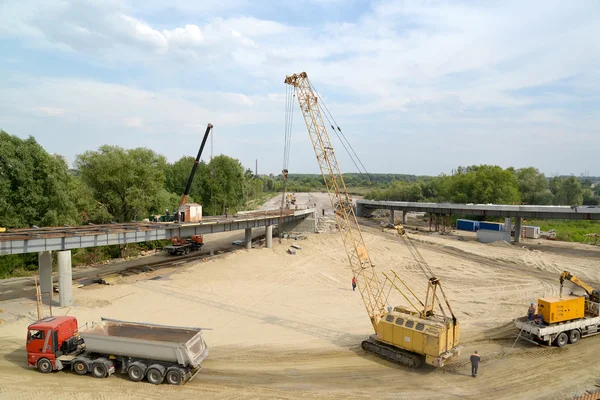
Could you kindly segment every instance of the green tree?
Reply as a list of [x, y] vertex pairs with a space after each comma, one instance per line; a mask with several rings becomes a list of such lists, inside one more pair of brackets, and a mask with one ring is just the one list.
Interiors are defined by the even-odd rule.
[[88, 151], [76, 158], [75, 167], [80, 172], [82, 181], [92, 190], [94, 198], [101, 203], [117, 222], [124, 222], [147, 217], [153, 206], [153, 202], [163, 188], [166, 163], [165, 158], [146, 148], [139, 148], [127, 150], [117, 146], [109, 146], [105, 145], [100, 147], [98, 151]]
[[531, 167], [518, 169], [516, 172], [518, 183], [518, 188], [521, 195], [521, 201], [526, 204], [530, 204], [543, 205], [552, 204], [553, 196], [549, 188], [548, 180], [543, 173], [541, 173], [538, 169]]
[[[212, 172], [213, 177], [209, 185], [213, 187], [208, 192], [208, 199], [204, 202], [204, 206], [212, 212], [221, 214], [225, 212], [225, 207], [229, 208], [230, 213], [240, 209], [245, 205], [245, 199], [248, 199], [245, 195], [245, 177], [244, 170], [241, 164], [238, 160], [225, 155], [220, 155], [213, 158], [208, 164], [209, 176]], [[209, 195], [212, 191], [212, 196]]]
[[0, 130], [0, 226], [11, 227], [67, 225], [76, 225], [80, 223], [81, 219], [71, 195], [70, 188], [71, 177], [68, 172], [68, 167], [65, 159], [61, 156], [48, 154], [36, 141], [33, 137], [22, 139]]
[[[185, 156], [181, 158], [174, 163], [166, 165], [165, 174], [165, 189], [170, 193], [178, 194], [180, 198], [183, 194], [190, 174], [195, 161], [194, 157]], [[197, 168], [190, 190], [189, 196], [203, 203], [209, 201], [210, 193], [210, 175], [208, 165], [202, 161], [200, 161]]]
[[558, 178], [561, 181], [557, 181], [556, 184], [557, 190], [554, 199], [554, 203], [558, 205], [575, 205], [575, 206], [583, 204], [583, 190], [582, 186], [581, 181], [574, 176], [572, 176], [566, 179]]
[[484, 165], [457, 168], [457, 173], [451, 176], [442, 176], [440, 187], [440, 200], [461, 203], [480, 203], [511, 204], [520, 202], [520, 195], [518, 189], [517, 179], [514, 173], [510, 170], [505, 170], [498, 166]]

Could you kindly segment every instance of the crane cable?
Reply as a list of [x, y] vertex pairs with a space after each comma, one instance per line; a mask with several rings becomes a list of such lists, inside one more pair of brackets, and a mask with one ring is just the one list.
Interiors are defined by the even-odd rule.
[[[323, 99], [318, 93], [312, 82], [309, 79], [309, 83], [312, 89], [317, 95], [319, 99], [319, 103], [323, 105], [322, 111], [329, 124], [331, 128], [338, 138], [352, 161], [356, 167], [360, 174], [366, 174], [368, 179], [371, 182], [370, 175], [366, 169], [366, 168], [350, 143], [335, 120], [333, 116], [326, 105]], [[357, 161], [362, 167], [362, 172], [360, 167], [358, 166]], [[354, 155], [353, 156], [348, 149], [348, 146]]]
[[[293, 123], [294, 102], [295, 92], [295, 87], [286, 86], [285, 122], [284, 154], [283, 160], [282, 177], [283, 183], [281, 200], [279, 226], [281, 226], [281, 222], [283, 218], [284, 203], [287, 186], [287, 180], [289, 163], [291, 144], [291, 135]], [[282, 232], [279, 232], [279, 241], [281, 244], [282, 238]]]

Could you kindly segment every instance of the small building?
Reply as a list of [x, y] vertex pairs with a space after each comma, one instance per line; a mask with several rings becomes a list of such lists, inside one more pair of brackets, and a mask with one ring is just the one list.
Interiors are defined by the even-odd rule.
[[188, 204], [184, 204], [179, 207], [179, 211], [180, 215], [179, 220], [183, 222], [200, 222], [202, 219], [202, 205], [195, 203], [190, 203]]
[[489, 230], [498, 231], [503, 231], [503, 225], [505, 224], [494, 222], [481, 221], [479, 224], [479, 229]]
[[540, 236], [540, 227], [538, 226], [524, 226], [524, 228], [525, 238], [538, 239]]

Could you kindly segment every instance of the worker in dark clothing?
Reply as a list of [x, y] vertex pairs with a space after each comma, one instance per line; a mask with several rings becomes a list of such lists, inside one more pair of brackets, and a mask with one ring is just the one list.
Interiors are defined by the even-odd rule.
[[356, 279], [354, 276], [352, 279], [352, 288], [354, 292], [356, 287], [357, 286]]
[[225, 212], [226, 218], [228, 217], [229, 209], [227, 205], [225, 208]]
[[472, 377], [476, 377], [478, 368], [479, 360], [480, 362], [480, 357], [477, 350], [475, 350], [473, 354], [470, 356], [470, 360], [472, 369]]

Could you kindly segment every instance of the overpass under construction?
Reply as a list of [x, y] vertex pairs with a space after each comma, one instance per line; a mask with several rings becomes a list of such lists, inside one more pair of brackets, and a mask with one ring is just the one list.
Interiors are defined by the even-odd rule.
[[57, 251], [59, 299], [60, 306], [70, 305], [72, 301], [72, 277], [71, 250], [75, 249], [111, 245], [120, 245], [170, 239], [176, 236], [183, 237], [240, 230], [245, 230], [245, 246], [248, 250], [251, 246], [252, 228], [265, 227], [266, 248], [272, 248], [272, 232], [274, 224], [280, 226], [281, 230], [311, 232], [316, 231], [316, 217], [314, 208], [302, 210], [273, 210], [253, 212], [242, 212], [228, 218], [218, 217], [205, 218], [201, 222], [187, 223], [128, 223], [78, 226], [74, 227], [58, 227], [10, 229], [0, 234], [0, 255], [38, 253], [40, 288], [41, 293], [52, 292], [52, 251]]
[[[594, 206], [559, 206], [478, 204], [436, 203], [405, 202], [397, 201], [380, 201], [356, 200], [357, 215], [363, 217], [376, 209], [389, 210], [390, 214], [390, 223], [394, 224], [395, 211], [402, 211], [402, 223], [406, 224], [406, 213], [411, 212], [424, 212], [436, 216], [436, 221], [441, 216], [450, 218], [454, 215], [464, 215], [490, 217], [499, 217], [507, 219], [515, 218], [515, 232], [520, 232], [522, 218], [537, 219], [587, 220], [600, 220], [600, 207]], [[515, 235], [515, 242], [519, 242], [519, 235]]]

